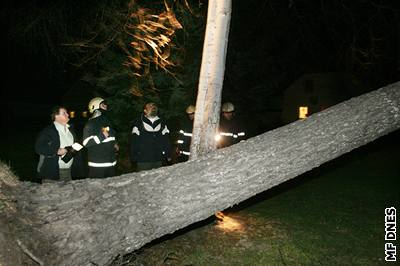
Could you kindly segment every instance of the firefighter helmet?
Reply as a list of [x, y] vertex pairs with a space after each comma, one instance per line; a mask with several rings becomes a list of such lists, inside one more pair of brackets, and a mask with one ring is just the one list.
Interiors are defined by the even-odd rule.
[[192, 114], [195, 113], [195, 106], [191, 105], [189, 105], [186, 109], [186, 113], [188, 114]]
[[104, 99], [100, 97], [96, 97], [94, 98], [89, 102], [88, 107], [89, 112], [92, 113], [96, 110], [100, 108], [100, 104], [105, 101], [104, 100]]
[[221, 110], [222, 108], [222, 112], [231, 112], [235, 111], [235, 109], [234, 105], [230, 102], [227, 102], [223, 104]]

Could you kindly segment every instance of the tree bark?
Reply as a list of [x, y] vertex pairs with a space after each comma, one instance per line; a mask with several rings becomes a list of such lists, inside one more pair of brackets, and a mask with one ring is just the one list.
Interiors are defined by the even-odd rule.
[[208, 3], [208, 11], [205, 38], [203, 47], [203, 51], [196, 105], [196, 110], [193, 128], [190, 160], [195, 159], [216, 149], [216, 143], [214, 138], [216, 134], [219, 122], [220, 109], [225, 66], [226, 55], [228, 42], [229, 28], [231, 13], [231, 0], [210, 0]]
[[[400, 81], [373, 92], [351, 99], [313, 115], [306, 119], [297, 121], [227, 148], [218, 150], [192, 161], [149, 171], [128, 174], [106, 179], [88, 179], [56, 184], [12, 183], [6, 180], [4, 174], [0, 171], [0, 237], [6, 244], [13, 240], [18, 249], [31, 258], [30, 254], [45, 265], [107, 265], [116, 255], [132, 251], [155, 239], [213, 215], [216, 211], [223, 210], [299, 175], [352, 150], [400, 128]], [[12, 265], [7, 261], [1, 261], [6, 255], [0, 254], [0, 265]]]

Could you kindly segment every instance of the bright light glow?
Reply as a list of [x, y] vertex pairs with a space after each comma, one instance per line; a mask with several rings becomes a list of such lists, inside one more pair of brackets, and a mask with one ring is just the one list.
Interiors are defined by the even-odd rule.
[[303, 119], [307, 118], [308, 114], [308, 107], [306, 106], [303, 106], [299, 107], [299, 119]]
[[75, 116], [75, 111], [70, 111], [70, 115], [69, 113], [70, 118], [74, 118]]
[[221, 140], [221, 136], [222, 135], [218, 134], [216, 135], [215, 136], [215, 141], [218, 142]]
[[217, 219], [217, 223], [216, 227], [221, 230], [224, 231], [230, 232], [233, 231], [243, 231], [244, 229], [243, 225], [236, 219], [228, 216], [224, 214], [221, 212], [216, 212], [215, 215]]
[[82, 117], [86, 118], [87, 116], [87, 111], [83, 111], [82, 113]]

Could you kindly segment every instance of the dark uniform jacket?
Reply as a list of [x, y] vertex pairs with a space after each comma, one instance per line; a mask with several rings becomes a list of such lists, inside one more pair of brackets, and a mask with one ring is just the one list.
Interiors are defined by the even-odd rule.
[[192, 136], [193, 126], [193, 121], [189, 119], [186, 119], [182, 124], [179, 130], [178, 135], [177, 146], [179, 150], [179, 155], [181, 159], [181, 160], [185, 161], [189, 159], [190, 153], [190, 148]]
[[169, 131], [166, 125], [163, 120], [159, 118], [152, 122], [142, 114], [141, 117], [135, 121], [132, 128], [131, 143], [130, 157], [133, 162], [165, 162], [166, 158], [170, 158], [170, 154]]
[[[47, 179], [58, 180], [59, 178], [59, 155], [57, 155], [57, 152], [60, 147], [60, 137], [58, 132], [54, 124], [51, 124], [43, 129], [39, 134], [35, 144], [35, 149], [36, 153], [40, 156], [38, 165], [37, 170], [39, 177]], [[74, 178], [79, 178], [84, 177], [84, 170], [82, 158], [81, 153], [78, 151], [74, 157], [73, 162], [71, 168], [71, 176]], [[74, 138], [74, 142], [77, 142], [77, 138], [75, 133], [72, 127], [68, 128], [72, 134]]]
[[[103, 114], [89, 120], [86, 124], [84, 128], [83, 135], [83, 145], [87, 148], [88, 156], [88, 165], [91, 167], [108, 167], [115, 166], [116, 162], [116, 157], [115, 150], [114, 146], [116, 142], [115, 134], [116, 134], [115, 130], [114, 130], [110, 120]], [[105, 137], [103, 133], [103, 129], [107, 130], [109, 134], [108, 138]]]
[[230, 120], [228, 120], [223, 117], [221, 117], [219, 127], [219, 134], [221, 138], [218, 144], [217, 143], [218, 148], [227, 147], [237, 143], [246, 138], [246, 135], [242, 127], [240, 122], [234, 118]]

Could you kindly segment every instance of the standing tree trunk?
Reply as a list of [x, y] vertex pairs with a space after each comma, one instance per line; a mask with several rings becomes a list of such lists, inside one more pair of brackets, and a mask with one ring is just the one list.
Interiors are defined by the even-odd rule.
[[190, 159], [197, 159], [201, 154], [206, 154], [216, 149], [215, 136], [219, 122], [220, 107], [221, 103], [222, 88], [224, 76], [226, 55], [227, 49], [230, 19], [231, 15], [231, 0], [210, 0], [208, 3], [208, 10], [206, 30], [205, 36], [199, 82], [195, 116], [193, 130]]
[[339, 104], [307, 118], [263, 134], [227, 148], [221, 149], [192, 161], [154, 170], [123, 175], [118, 177], [103, 179], [87, 179], [64, 183], [38, 185], [30, 183], [22, 183], [8, 179], [4, 169], [0, 168], [0, 257], [0, 265], [18, 265], [10, 259], [11, 252], [21, 252], [21, 257], [29, 257], [46, 265], [106, 265], [118, 254], [123, 254], [134, 250], [155, 239], [213, 215], [216, 211], [223, 210], [248, 198], [297, 176], [339, 156], [400, 128], [400, 82]]

